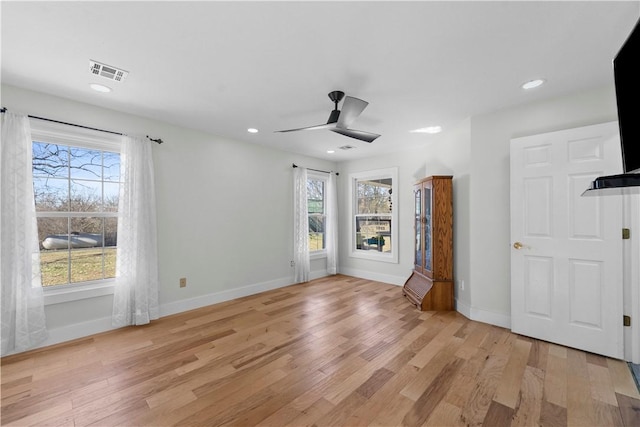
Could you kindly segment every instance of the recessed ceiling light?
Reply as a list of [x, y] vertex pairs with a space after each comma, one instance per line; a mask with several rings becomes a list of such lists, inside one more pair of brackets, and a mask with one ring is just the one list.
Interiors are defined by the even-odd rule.
[[521, 86], [523, 89], [528, 90], [538, 87], [545, 83], [545, 79], [535, 79], [526, 82]]
[[251, 133], [255, 133], [254, 134], [259, 132], [258, 129], [254, 128], [249, 128], [248, 127], [247, 132]]
[[442, 130], [441, 126], [430, 126], [428, 127], [427, 127], [416, 129], [409, 132], [413, 133], [424, 133], [435, 134], [441, 132]]
[[89, 85], [94, 91], [95, 91], [103, 93], [107, 93], [112, 91], [112, 89], [106, 86], [99, 84], [93, 83]]
[[327, 153], [331, 154], [335, 153], [335, 150], [327, 150]]

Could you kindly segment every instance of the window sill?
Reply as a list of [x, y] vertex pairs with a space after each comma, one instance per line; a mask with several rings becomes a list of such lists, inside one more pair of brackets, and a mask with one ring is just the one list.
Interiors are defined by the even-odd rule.
[[108, 295], [112, 295], [114, 293], [115, 285], [115, 279], [108, 279], [95, 282], [90, 282], [80, 285], [70, 285], [51, 288], [47, 287], [43, 289], [44, 293], [44, 302], [45, 306], [85, 299]]
[[350, 255], [350, 257], [378, 261], [386, 262], [391, 263], [398, 263], [398, 259], [396, 254], [392, 253], [383, 253], [375, 251], [353, 250]]
[[309, 256], [310, 260], [312, 260], [326, 258], [327, 256], [326, 250], [320, 250], [318, 251], [310, 252]]

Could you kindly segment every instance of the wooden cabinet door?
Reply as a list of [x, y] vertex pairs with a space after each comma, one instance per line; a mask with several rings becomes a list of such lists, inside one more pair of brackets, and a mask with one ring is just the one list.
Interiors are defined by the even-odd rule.
[[423, 189], [423, 213], [424, 253], [423, 274], [429, 278], [433, 278], [434, 251], [433, 244], [433, 193], [433, 180], [428, 180], [422, 183]]

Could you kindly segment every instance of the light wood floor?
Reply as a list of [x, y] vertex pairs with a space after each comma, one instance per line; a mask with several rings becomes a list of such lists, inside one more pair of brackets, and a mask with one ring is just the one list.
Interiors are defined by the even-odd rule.
[[454, 312], [419, 312], [404, 299], [400, 287], [338, 275], [164, 318], [144, 327], [132, 327], [2, 359], [2, 425], [72, 426], [99, 425], [195, 425], [206, 426], [229, 425], [301, 426], [308, 425], [446, 426], [450, 425], [527, 426], [575, 426], [640, 425], [640, 398], [626, 363], [515, 335], [505, 329], [471, 321]]

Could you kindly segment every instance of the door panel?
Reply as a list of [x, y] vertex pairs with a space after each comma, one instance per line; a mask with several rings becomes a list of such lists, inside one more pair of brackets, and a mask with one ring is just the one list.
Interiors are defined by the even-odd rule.
[[621, 173], [621, 159], [617, 124], [613, 122], [599, 125], [514, 139], [511, 143], [511, 225], [512, 246], [511, 267], [512, 328], [514, 332], [608, 356], [619, 358], [623, 357], [622, 312], [622, 242], [620, 236], [622, 225], [622, 202], [620, 197], [581, 197], [582, 193], [596, 176]]

